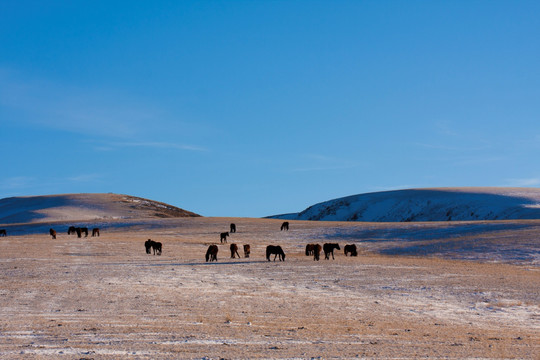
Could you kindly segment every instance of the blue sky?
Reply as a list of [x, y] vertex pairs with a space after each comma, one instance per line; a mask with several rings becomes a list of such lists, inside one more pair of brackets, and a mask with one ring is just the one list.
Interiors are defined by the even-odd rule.
[[207, 216], [238, 216], [257, 217], [302, 210], [317, 202], [360, 193], [405, 188], [455, 186], [540, 186], [540, 1], [23, 1], [0, 0], [0, 197], [89, 192], [115, 192], [159, 200]]

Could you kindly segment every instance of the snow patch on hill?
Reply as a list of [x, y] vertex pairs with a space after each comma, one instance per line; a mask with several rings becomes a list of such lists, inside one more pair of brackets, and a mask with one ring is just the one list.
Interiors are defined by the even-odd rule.
[[370, 193], [350, 196], [323, 202], [309, 207], [302, 212], [270, 216], [274, 218], [296, 220], [349, 221], [382, 222], [461, 221], [489, 220], [540, 219], [540, 189], [532, 188], [437, 188], [435, 189], [413, 189]]

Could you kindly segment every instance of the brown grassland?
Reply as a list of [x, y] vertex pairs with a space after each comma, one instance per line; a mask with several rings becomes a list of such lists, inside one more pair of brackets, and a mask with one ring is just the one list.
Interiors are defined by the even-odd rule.
[[[413, 225], [365, 224], [326, 222], [291, 222], [290, 232], [280, 231], [281, 220], [207, 217], [142, 221], [120, 226], [113, 221], [101, 224], [101, 237], [78, 238], [66, 235], [67, 224], [55, 224], [59, 236], [53, 241], [48, 232], [0, 237], [0, 359], [91, 359], [314, 358], [459, 358], [492, 359], [505, 358], [540, 359], [540, 265], [529, 262], [466, 260], [451, 243], [460, 244], [480, 238], [494, 250], [511, 240], [516, 244], [538, 240], [540, 221], [527, 222], [525, 227], [503, 227], [496, 231], [441, 239], [445, 253], [395, 255], [381, 251], [390, 246], [401, 246], [399, 241], [365, 241], [351, 237], [340, 238], [340, 231], [356, 226], [370, 226], [376, 229]], [[335, 253], [336, 259], [315, 261], [304, 254], [305, 244], [339, 242], [342, 250]], [[264, 248], [270, 244], [281, 245], [286, 253], [286, 261], [267, 262]], [[228, 245], [232, 243], [251, 245], [251, 257], [239, 259], [231, 259]], [[144, 241], [149, 238], [163, 243], [163, 255], [157, 256], [145, 254]], [[208, 244], [219, 245], [218, 262], [206, 263], [204, 257]], [[228, 238], [228, 244], [219, 244], [219, 232], [228, 231], [229, 222], [235, 222], [239, 230]], [[355, 242], [359, 247], [359, 257], [344, 257], [343, 245]], [[430, 239], [422, 239], [417, 246]]]

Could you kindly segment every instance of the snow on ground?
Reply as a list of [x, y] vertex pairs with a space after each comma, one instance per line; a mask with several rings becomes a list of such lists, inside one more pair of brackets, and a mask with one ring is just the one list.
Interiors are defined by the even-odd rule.
[[[466, 242], [480, 242], [494, 251], [503, 241], [523, 250], [538, 233], [540, 221], [519, 221], [475, 223], [373, 224], [292, 221], [290, 231], [280, 231], [280, 219], [178, 218], [158, 220], [101, 221], [102, 237], [77, 239], [62, 232], [55, 241], [45, 232], [26, 231], [24, 224], [8, 228], [17, 234], [0, 239], [0, 358], [80, 359], [261, 358], [303, 359], [308, 358], [507, 358], [536, 359], [540, 353], [540, 278], [538, 264], [529, 259], [493, 258], [463, 261], [451, 260], [475, 254], [470, 248], [460, 249]], [[303, 252], [306, 243], [355, 243], [360, 249], [359, 257], [344, 257], [342, 250], [336, 253], [336, 260], [314, 261]], [[227, 244], [219, 244], [219, 233], [227, 230], [230, 222], [236, 223], [239, 232], [231, 234], [229, 242], [252, 245], [251, 258], [231, 259]], [[267, 244], [282, 245], [287, 255], [286, 262], [267, 262], [264, 253]], [[147, 237], [163, 242], [163, 256], [146, 255], [143, 244]], [[403, 253], [423, 256], [396, 256], [391, 252], [423, 244], [436, 250]], [[204, 263], [206, 247], [218, 242], [218, 263]], [[56, 223], [59, 229], [68, 225]]]

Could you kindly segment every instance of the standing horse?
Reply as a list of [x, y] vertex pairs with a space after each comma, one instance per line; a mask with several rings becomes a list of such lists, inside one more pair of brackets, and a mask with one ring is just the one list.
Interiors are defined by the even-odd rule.
[[266, 249], [266, 257], [268, 261], [271, 261], [270, 258], [271, 255], [274, 254], [274, 263], [276, 258], [277, 257], [279, 256], [279, 258], [280, 261], [285, 261], [285, 254], [281, 246], [277, 246], [269, 245]]
[[220, 241], [221, 243], [226, 242], [227, 242], [227, 237], [229, 236], [229, 232], [222, 232], [224, 233], [220, 233]]
[[314, 258], [314, 260], [319, 261], [320, 257], [320, 255], [322, 248], [320, 244], [314, 244], [313, 252]]
[[289, 222], [286, 221], [282, 223], [281, 227], [281, 231], [285, 230], [288, 231], [289, 229]]
[[231, 223], [230, 226], [230, 233], [236, 233], [236, 225], [233, 223]]
[[92, 237], [96, 237], [95, 236], [99, 237], [100, 235], [100, 229], [98, 228], [93, 228], [92, 231]]
[[244, 254], [245, 258], [249, 258], [250, 252], [250, 246], [249, 244], [245, 244], [244, 246], [243, 244]]
[[340, 250], [339, 244], [335, 243], [325, 243], [323, 247], [323, 248], [325, 255], [325, 259], [329, 260], [329, 256], [330, 254], [332, 255], [332, 259], [336, 259], [334, 257], [334, 249]]
[[218, 249], [217, 245], [210, 245], [208, 248], [205, 256], [206, 262], [210, 261], [217, 261], [217, 257]]
[[307, 244], [306, 247], [305, 251], [305, 255], [308, 256], [313, 255], [315, 244]]
[[231, 257], [231, 258], [235, 258], [235, 255], [239, 257], [237, 258], [240, 258], [240, 256], [238, 252], [238, 246], [234, 243], [230, 245]]
[[7, 236], [7, 232], [6, 229], [0, 229], [0, 237], [4, 237]]
[[68, 235], [75, 234], [77, 232], [76, 229], [76, 227], [74, 226], [70, 226], [68, 229], [67, 235], [68, 233]]
[[350, 244], [352, 245], [345, 245], [344, 247], [344, 251], [346, 257], [349, 252], [350, 254], [350, 256], [357, 256], [357, 248], [355, 244]]
[[57, 232], [54, 229], [50, 228], [49, 232], [52, 238], [52, 239], [56, 239]]
[[151, 254], [151, 250], [153, 241], [150, 239], [149, 239], [145, 242], [145, 246], [146, 252], [147, 254]]

